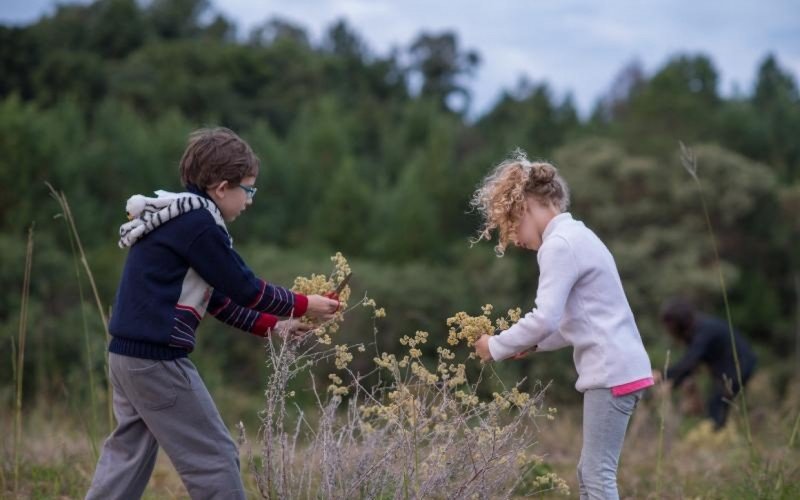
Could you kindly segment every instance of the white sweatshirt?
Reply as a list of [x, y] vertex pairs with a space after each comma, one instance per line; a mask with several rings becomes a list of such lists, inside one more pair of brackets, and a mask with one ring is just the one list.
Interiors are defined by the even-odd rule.
[[572, 345], [574, 349], [573, 356], [578, 375], [576, 389], [581, 392], [597, 388], [610, 388], [652, 376], [651, 366], [622, 286], [613, 257], [601, 240], [581, 222], [574, 220], [569, 213], [562, 213], [552, 219], [544, 231], [542, 244], [537, 255], [540, 272], [535, 308], [507, 330], [489, 339], [489, 349], [494, 360], [501, 360], [536, 346], [538, 351], [553, 350]]

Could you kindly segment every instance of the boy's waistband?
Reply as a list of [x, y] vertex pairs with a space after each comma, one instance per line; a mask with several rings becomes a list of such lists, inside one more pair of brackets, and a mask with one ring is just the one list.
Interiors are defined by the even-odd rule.
[[172, 360], [188, 356], [188, 351], [180, 348], [128, 339], [116, 337], [112, 337], [109, 347], [109, 352], [121, 355], [139, 358], [158, 360]]

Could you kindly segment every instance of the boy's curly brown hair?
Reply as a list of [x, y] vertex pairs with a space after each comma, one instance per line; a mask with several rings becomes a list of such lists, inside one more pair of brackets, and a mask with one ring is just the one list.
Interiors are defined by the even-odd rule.
[[524, 151], [517, 149], [488, 175], [473, 195], [470, 205], [482, 215], [483, 225], [472, 243], [477, 243], [483, 239], [490, 240], [492, 231], [498, 229], [498, 243], [495, 247], [496, 254], [502, 257], [507, 246], [515, 237], [518, 223], [525, 209], [525, 201], [527, 197], [532, 197], [540, 203], [557, 207], [561, 212], [565, 212], [569, 205], [569, 190], [567, 184], [552, 164], [545, 162], [529, 162]]
[[198, 129], [190, 134], [187, 145], [180, 162], [180, 168], [181, 179], [184, 186], [191, 184], [203, 190], [225, 181], [234, 184], [240, 183], [243, 178], [258, 175], [260, 162], [250, 146], [234, 132], [224, 127]]

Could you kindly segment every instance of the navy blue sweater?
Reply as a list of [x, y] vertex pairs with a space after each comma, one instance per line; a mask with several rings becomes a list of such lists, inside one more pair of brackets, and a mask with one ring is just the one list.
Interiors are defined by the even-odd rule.
[[302, 316], [307, 308], [307, 298], [278, 286], [271, 285], [256, 277], [232, 247], [227, 232], [215, 223], [213, 216], [206, 209], [197, 209], [170, 220], [143, 237], [129, 249], [108, 328], [112, 336], [108, 351], [118, 354], [149, 359], [174, 359], [185, 356], [194, 349], [196, 329], [206, 310], [228, 324], [258, 335], [265, 335], [278, 319], [274, 316]]
[[[692, 335], [686, 353], [678, 362], [668, 368], [666, 375], [668, 379], [672, 380], [674, 386], [678, 386], [701, 364], [705, 364], [709, 367], [713, 380], [717, 383], [723, 383], [724, 377], [737, 382], [737, 376], [728, 324], [720, 319], [705, 315], [698, 315], [692, 330]], [[754, 370], [756, 363], [756, 356], [748, 344], [740, 334], [734, 330], [734, 338], [742, 373], [743, 381], [747, 380]]]

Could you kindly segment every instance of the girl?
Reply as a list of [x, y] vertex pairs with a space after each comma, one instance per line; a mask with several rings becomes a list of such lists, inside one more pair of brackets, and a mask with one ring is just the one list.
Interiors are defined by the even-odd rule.
[[618, 499], [616, 472], [628, 421], [646, 387], [653, 385], [651, 366], [623, 289], [612, 255], [596, 235], [568, 212], [569, 194], [567, 184], [550, 163], [530, 163], [522, 151], [517, 151], [490, 174], [473, 196], [472, 204], [483, 216], [483, 224], [477, 240], [490, 239], [493, 229], [498, 231], [499, 241], [494, 250], [501, 257], [508, 244], [536, 251], [540, 274], [534, 309], [513, 326], [495, 336], [483, 335], [476, 343], [476, 352], [484, 362], [522, 356], [529, 351], [546, 351], [572, 346], [578, 377], [576, 389], [583, 393], [583, 445], [578, 466], [578, 480], [581, 499]]

